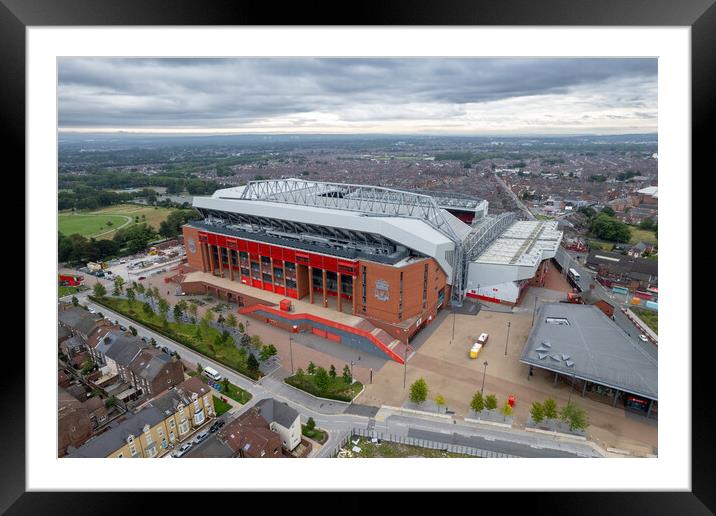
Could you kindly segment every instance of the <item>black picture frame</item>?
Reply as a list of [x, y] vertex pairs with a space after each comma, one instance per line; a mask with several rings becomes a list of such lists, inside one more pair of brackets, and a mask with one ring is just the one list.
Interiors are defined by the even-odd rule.
[[[692, 146], [694, 170], [700, 162], [706, 168], [711, 147], [707, 129], [713, 122], [716, 81], [716, 8], [713, 0], [670, 1], [609, 0], [577, 3], [571, 0], [472, 2], [458, 0], [385, 2], [364, 1], [348, 5], [337, 2], [325, 4], [265, 4], [210, 1], [184, 3], [155, 0], [0, 0], [0, 63], [3, 84], [0, 105], [4, 148], [15, 156], [18, 166], [25, 166], [25, 29], [30, 26], [179, 25], [379, 25], [472, 26], [476, 25], [551, 26], [691, 26], [692, 114]], [[713, 344], [692, 347], [692, 490], [688, 492], [553, 493], [501, 494], [509, 497], [510, 513], [522, 506], [531, 513], [568, 514], [709, 514], [716, 506], [716, 493], [712, 462], [714, 458], [714, 411], [710, 405], [713, 391], [708, 382], [709, 372], [697, 369], [713, 362]], [[137, 511], [136, 494], [110, 493], [27, 493], [25, 487], [25, 407], [17, 401], [25, 398], [24, 353], [15, 353], [12, 367], [5, 368], [1, 403], [4, 420], [0, 450], [0, 511], [10, 514], [77, 514], [105, 512], [129, 513]], [[347, 506], [353, 505], [352, 496], [342, 502]], [[182, 501], [182, 512], [192, 509]]]

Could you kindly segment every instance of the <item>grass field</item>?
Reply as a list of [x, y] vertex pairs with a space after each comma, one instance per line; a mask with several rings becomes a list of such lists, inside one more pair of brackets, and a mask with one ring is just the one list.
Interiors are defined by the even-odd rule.
[[[146, 223], [158, 230], [161, 222], [165, 220], [173, 210], [168, 208], [126, 204], [121, 204], [90, 212], [62, 212], [58, 216], [59, 231], [68, 236], [77, 233], [88, 238], [93, 237], [103, 239], [108, 239], [112, 238], [116, 230], [135, 223], [136, 217], [139, 217], [139, 223]], [[107, 221], [112, 222], [112, 226], [107, 226]]]
[[631, 244], [635, 244], [641, 241], [652, 245], [657, 245], [657, 238], [654, 232], [649, 230], [644, 230], [639, 228], [635, 226], [629, 226], [631, 233], [631, 238], [629, 242]]
[[635, 307], [631, 307], [631, 310], [651, 329], [658, 334], [658, 312], [653, 310], [644, 309]]
[[59, 298], [80, 292], [87, 289], [87, 286], [82, 285], [78, 287], [74, 286], [58, 286], [58, 296]]

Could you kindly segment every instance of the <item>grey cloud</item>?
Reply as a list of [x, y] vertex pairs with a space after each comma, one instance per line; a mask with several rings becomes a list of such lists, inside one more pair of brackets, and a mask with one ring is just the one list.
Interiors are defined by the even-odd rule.
[[[229, 128], [275, 118], [288, 118], [311, 112], [331, 113], [340, 120], [353, 121], [414, 120], [432, 116], [461, 117], [464, 106], [541, 95], [568, 95], [577, 90], [594, 91], [598, 98], [591, 100], [594, 110], [621, 107], [638, 110], [656, 107], [656, 59], [449, 59], [416, 58], [334, 59], [283, 58], [161, 59], [125, 58], [61, 58], [58, 67], [59, 124], [61, 128], [191, 128], [214, 127]], [[442, 109], [420, 110], [421, 105], [443, 105]], [[305, 126], [308, 121], [290, 122]]]

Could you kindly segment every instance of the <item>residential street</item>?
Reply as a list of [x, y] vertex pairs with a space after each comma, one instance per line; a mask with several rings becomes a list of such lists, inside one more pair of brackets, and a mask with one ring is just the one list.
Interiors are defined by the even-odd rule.
[[[139, 324], [87, 299], [90, 290], [77, 294], [78, 301], [127, 327], [131, 325], [137, 328], [139, 337], [154, 338], [159, 346], [165, 346], [170, 350], [179, 352], [181, 359], [189, 363], [200, 363], [205, 366], [210, 365], [234, 384], [250, 392], [253, 396], [252, 400], [238, 411], [233, 412], [231, 417], [235, 417], [262, 399], [271, 397], [288, 404], [299, 412], [304, 423], [312, 416], [318, 427], [329, 432], [329, 439], [314, 456], [329, 457], [339, 443], [354, 429], [367, 429], [371, 420], [368, 416], [346, 413], [350, 404], [320, 399], [287, 385], [273, 376], [266, 376], [258, 382], [254, 382], [223, 366]], [[415, 437], [442, 443], [453, 443], [520, 457], [595, 457], [600, 456], [589, 444], [517, 430], [462, 423], [456, 420], [437, 420], [429, 416], [385, 414], [382, 418], [379, 410], [374, 419], [375, 430], [387, 434]], [[280, 370], [275, 375], [281, 377]]]

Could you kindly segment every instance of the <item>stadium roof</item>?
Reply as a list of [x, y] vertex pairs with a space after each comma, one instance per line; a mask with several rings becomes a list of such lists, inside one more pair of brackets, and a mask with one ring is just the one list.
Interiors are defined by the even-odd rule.
[[520, 362], [585, 380], [654, 400], [658, 400], [658, 362], [656, 357], [649, 354], [630, 338], [595, 306], [564, 303], [544, 304], [536, 317], [534, 327], [524, 348]]
[[478, 256], [472, 261], [477, 263], [528, 266], [533, 266], [541, 261], [546, 256], [553, 256], [559, 246], [563, 233], [557, 229], [558, 221], [517, 221], [501, 234]]

